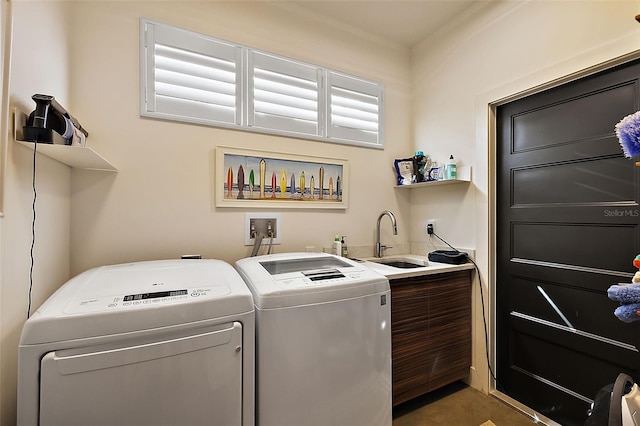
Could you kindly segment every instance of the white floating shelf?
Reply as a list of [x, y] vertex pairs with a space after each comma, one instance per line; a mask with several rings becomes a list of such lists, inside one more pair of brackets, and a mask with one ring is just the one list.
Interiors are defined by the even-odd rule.
[[34, 142], [22, 141], [15, 140], [17, 143], [33, 150], [35, 147], [37, 152], [42, 154], [75, 168], [83, 169], [107, 171], [118, 171], [115, 167], [102, 157], [90, 148], [78, 146], [59, 145], [55, 144], [38, 143], [36, 148]]
[[31, 149], [35, 148], [37, 152], [54, 159], [71, 167], [81, 169], [117, 172], [116, 168], [92, 149], [85, 146], [75, 146], [58, 144], [38, 143], [36, 148], [36, 142], [23, 141], [23, 127], [26, 123], [27, 115], [21, 111], [15, 108], [14, 119], [14, 134], [16, 143]]
[[471, 166], [467, 167], [457, 167], [458, 178], [456, 179], [444, 180], [430, 181], [418, 183], [407, 185], [396, 185], [395, 188], [404, 189], [410, 189], [430, 187], [438, 186], [455, 184], [468, 183], [471, 181]]

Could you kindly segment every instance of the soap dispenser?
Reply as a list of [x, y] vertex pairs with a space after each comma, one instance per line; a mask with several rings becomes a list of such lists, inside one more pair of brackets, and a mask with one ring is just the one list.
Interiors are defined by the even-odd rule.
[[348, 257], [348, 253], [347, 246], [345, 240], [344, 241], [345, 236], [343, 234], [341, 241], [341, 256], [344, 257]]

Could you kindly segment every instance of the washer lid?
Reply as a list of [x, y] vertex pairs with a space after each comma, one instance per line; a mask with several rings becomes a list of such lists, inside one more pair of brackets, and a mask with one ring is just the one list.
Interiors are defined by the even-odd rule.
[[304, 253], [287, 253], [253, 257], [242, 259], [236, 262], [236, 268], [245, 280], [254, 297], [255, 306], [259, 309], [268, 309], [322, 303], [358, 297], [389, 291], [388, 278], [355, 261], [345, 258], [323, 253]]
[[25, 323], [20, 344], [34, 344], [108, 335], [171, 326], [224, 317], [253, 311], [252, 295], [241, 278], [231, 265], [219, 260], [164, 260], [105, 266], [91, 269], [73, 278], [58, 289]]

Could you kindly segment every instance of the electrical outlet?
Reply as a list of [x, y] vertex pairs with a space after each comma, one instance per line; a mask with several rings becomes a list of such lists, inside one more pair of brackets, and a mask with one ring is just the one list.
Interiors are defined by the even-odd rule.
[[435, 231], [436, 220], [432, 219], [433, 220], [428, 220], [426, 226], [426, 234], [429, 235], [433, 234]]
[[281, 244], [281, 218], [279, 213], [246, 213], [245, 216], [244, 232], [245, 236], [245, 246], [255, 245], [257, 235], [262, 235], [262, 244]]

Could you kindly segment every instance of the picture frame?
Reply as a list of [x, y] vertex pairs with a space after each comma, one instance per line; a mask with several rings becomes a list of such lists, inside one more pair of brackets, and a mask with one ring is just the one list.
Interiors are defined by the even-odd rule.
[[348, 204], [349, 165], [348, 160], [286, 153], [218, 146], [215, 153], [214, 190], [216, 207], [285, 208], [346, 209]]

